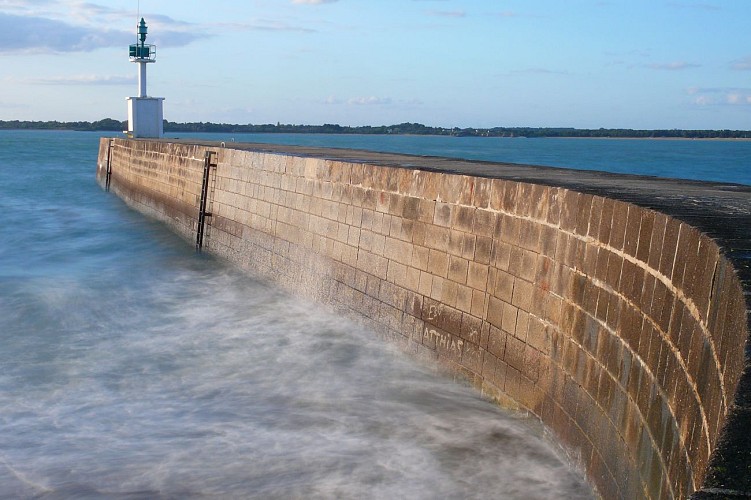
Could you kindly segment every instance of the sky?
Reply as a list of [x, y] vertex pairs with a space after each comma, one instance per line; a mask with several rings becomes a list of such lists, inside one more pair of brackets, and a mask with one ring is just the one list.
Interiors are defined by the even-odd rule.
[[485, 127], [504, 126], [663, 129], [751, 129], [751, 0], [144, 0], [138, 1], [0, 0], [0, 120], [94, 121], [104, 118], [127, 119], [126, 97], [137, 94], [137, 65], [128, 61], [128, 45], [135, 42], [137, 21], [144, 16], [150, 31], [146, 42], [157, 45], [157, 62], [148, 66], [148, 95], [163, 97], [165, 119], [184, 122], [386, 125], [412, 121], [438, 127]]

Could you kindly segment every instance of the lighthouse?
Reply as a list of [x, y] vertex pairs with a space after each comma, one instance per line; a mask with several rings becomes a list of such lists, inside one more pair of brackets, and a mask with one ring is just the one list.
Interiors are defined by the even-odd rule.
[[138, 97], [127, 97], [128, 107], [128, 128], [126, 132], [130, 137], [139, 138], [160, 138], [163, 134], [163, 97], [149, 97], [147, 91], [147, 64], [156, 62], [156, 45], [145, 43], [148, 29], [143, 17], [137, 27], [137, 43], [129, 46], [129, 57], [130, 61], [138, 64]]

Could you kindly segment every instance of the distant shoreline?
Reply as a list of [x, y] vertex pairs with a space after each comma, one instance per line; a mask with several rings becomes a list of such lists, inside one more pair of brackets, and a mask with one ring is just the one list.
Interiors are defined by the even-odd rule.
[[751, 141], [751, 137], [726, 137], [728, 138], [720, 137], [618, 137], [596, 136], [588, 136], [566, 137], [560, 136], [562, 137], [546, 137], [549, 138], [574, 139], [597, 139], [620, 140], [644, 140], [667, 141], [742, 141], [740, 142]]
[[[164, 133], [212, 133], [239, 134], [243, 133], [266, 134], [294, 133], [301, 134], [374, 135], [450, 136], [457, 137], [512, 138], [618, 139], [691, 140], [751, 140], [751, 130], [704, 130], [658, 129], [652, 130], [604, 128], [596, 129], [580, 129], [564, 127], [531, 127], [451, 128], [426, 126], [418, 123], [404, 123], [392, 125], [372, 126], [343, 126], [336, 124], [313, 125], [275, 124], [234, 124], [202, 122], [179, 123], [164, 121]], [[0, 130], [59, 130], [113, 132], [120, 133], [128, 128], [126, 122], [106, 118], [95, 122], [80, 121], [70, 122], [48, 121], [0, 121]]]

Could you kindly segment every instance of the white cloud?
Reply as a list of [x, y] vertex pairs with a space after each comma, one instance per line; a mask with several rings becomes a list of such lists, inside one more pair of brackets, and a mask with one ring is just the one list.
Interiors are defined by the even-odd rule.
[[668, 2], [668, 6], [681, 9], [694, 9], [710, 11], [717, 11], [722, 8], [716, 5], [707, 3], [687, 2], [681, 2], [675, 1], [673, 2]]
[[317, 5], [336, 2], [339, 0], [292, 0], [293, 5], [294, 4], [298, 4]]
[[529, 68], [521, 70], [512, 71], [511, 74], [529, 74], [546, 75], [544, 74], [551, 75], [565, 75], [569, 72], [564, 71], [538, 67], [532, 67], [534, 68]]
[[97, 31], [86, 28], [47, 18], [22, 16], [0, 13], [0, 53], [17, 52], [71, 52], [87, 50], [100, 47], [121, 45], [131, 37], [125, 32], [110, 31], [101, 29]]
[[367, 96], [365, 97], [358, 97], [352, 98], [347, 101], [347, 104], [354, 105], [384, 105], [389, 104], [392, 102], [391, 98], [385, 97]]
[[548, 17], [547, 15], [535, 14], [526, 13], [515, 11], [507, 10], [488, 14], [495, 17], [506, 18], [508, 19], [513, 18], [521, 18], [538, 19], [542, 19]]
[[657, 70], [677, 71], [694, 68], [700, 67], [700, 65], [681, 61], [675, 61], [677, 62], [663, 63], [657, 63], [647, 64], [646, 67]]
[[687, 93], [693, 97], [693, 103], [702, 106], [718, 105], [735, 106], [742, 106], [751, 105], [751, 88], [711, 88], [692, 87], [687, 89]]
[[466, 12], [461, 10], [449, 11], [445, 11], [434, 10], [426, 12], [428, 15], [442, 17], [446, 17], [461, 18], [466, 17]]
[[715, 103], [714, 99], [708, 96], [699, 96], [694, 99], [694, 103], [698, 105], [703, 106], [711, 105]]
[[747, 71], [751, 70], [751, 56], [747, 56], [749, 57], [742, 58], [732, 62], [731, 65], [731, 69], [741, 71]]
[[[62, 2], [51, 0], [0, 0], [0, 7], [6, 8], [4, 12], [0, 12], [0, 53], [65, 53], [86, 51], [104, 47], [124, 47], [135, 38], [135, 22], [132, 30], [114, 29], [106, 27], [121, 25], [126, 18], [134, 19], [134, 13], [127, 11], [85, 2]], [[212, 36], [197, 30], [194, 24], [181, 21], [162, 15], [151, 15], [147, 21], [151, 32], [158, 31], [158, 41], [161, 46], [184, 46], [195, 40]]]
[[115, 85], [130, 85], [135, 84], [137, 80], [135, 76], [105, 75], [74, 75], [72, 76], [58, 76], [25, 80], [26, 83], [45, 85], [102, 85], [106, 86]]
[[421, 107], [424, 103], [422, 100], [414, 98], [408, 99], [394, 99], [390, 97], [367, 96], [353, 97], [348, 99], [344, 99], [334, 96], [328, 96], [320, 102], [326, 105], [337, 106], [345, 105], [346, 106], [379, 106], [403, 109]]
[[745, 101], [744, 97], [741, 94], [734, 92], [726, 94], [727, 103], [730, 104], [739, 104]]
[[287, 24], [279, 21], [260, 19], [253, 23], [223, 23], [217, 26], [222, 28], [226, 28], [238, 31], [257, 31], [280, 32], [317, 33], [317, 30], [294, 25]]

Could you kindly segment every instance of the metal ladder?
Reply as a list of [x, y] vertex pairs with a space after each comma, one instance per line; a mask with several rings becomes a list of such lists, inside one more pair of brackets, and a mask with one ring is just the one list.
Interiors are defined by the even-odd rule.
[[199, 206], [198, 223], [196, 241], [196, 251], [201, 251], [205, 234], [206, 218], [212, 216], [211, 209], [213, 204], [213, 200], [209, 201], [209, 191], [213, 192], [215, 187], [216, 177], [211, 175], [212, 171], [215, 171], [217, 164], [217, 153], [214, 151], [205, 151], [204, 166], [201, 194]]
[[106, 174], [105, 181], [105, 191], [108, 192], [110, 191], [110, 186], [112, 170], [112, 151], [114, 144], [114, 139], [110, 139], [109, 142], [107, 152]]

